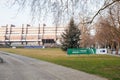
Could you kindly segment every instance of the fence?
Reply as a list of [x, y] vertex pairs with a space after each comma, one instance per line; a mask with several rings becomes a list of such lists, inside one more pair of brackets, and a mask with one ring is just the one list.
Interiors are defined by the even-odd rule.
[[43, 48], [43, 46], [24, 46], [24, 48]]

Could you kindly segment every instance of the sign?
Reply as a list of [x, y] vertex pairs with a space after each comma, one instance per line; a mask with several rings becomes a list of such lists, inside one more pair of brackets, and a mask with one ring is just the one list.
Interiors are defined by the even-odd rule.
[[67, 52], [68, 55], [75, 54], [95, 54], [96, 53], [96, 49], [92, 48], [70, 48], [72, 49], [68, 49]]
[[99, 48], [101, 49], [96, 49], [96, 53], [99, 54], [107, 54], [107, 49], [105, 48]]

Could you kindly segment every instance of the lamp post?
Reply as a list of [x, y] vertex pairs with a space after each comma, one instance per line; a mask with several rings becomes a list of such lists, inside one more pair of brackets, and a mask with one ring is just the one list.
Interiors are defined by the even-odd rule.
[[4, 35], [5, 39], [5, 46], [7, 46], [8, 36], [8, 25], [6, 25], [5, 36]]
[[21, 39], [21, 43], [23, 46], [24, 41], [23, 43], [24, 37], [24, 24], [22, 24], [22, 30]]
[[11, 40], [12, 28], [16, 26], [12, 24], [11, 24], [10, 28], [9, 39], [9, 45], [11, 45]]
[[40, 46], [40, 25], [39, 23], [38, 32], [38, 43]]
[[26, 46], [28, 44], [27, 40], [28, 28], [29, 27], [31, 26], [28, 24], [27, 23], [26, 30], [26, 37], [25, 35]]
[[42, 45], [44, 46], [45, 39], [44, 38], [44, 31], [46, 24], [43, 24], [43, 29], [42, 40]]

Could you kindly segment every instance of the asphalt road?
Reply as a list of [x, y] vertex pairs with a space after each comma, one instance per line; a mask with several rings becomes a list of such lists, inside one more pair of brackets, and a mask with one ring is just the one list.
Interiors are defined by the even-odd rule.
[[108, 80], [104, 78], [103, 78], [93, 75], [83, 72], [68, 68], [58, 65], [50, 63], [47, 62], [34, 59], [22, 56], [8, 53], [2, 52], [0, 52], [0, 57], [2, 57], [4, 61], [4, 63], [0, 63], [0, 80]]

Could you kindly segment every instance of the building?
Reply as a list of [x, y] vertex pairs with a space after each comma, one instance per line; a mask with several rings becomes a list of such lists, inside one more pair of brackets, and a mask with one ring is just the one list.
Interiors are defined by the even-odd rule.
[[44, 25], [42, 26], [39, 25], [38, 27], [34, 27], [29, 25], [22, 25], [21, 27], [17, 27], [13, 25], [8, 25], [0, 27], [0, 44], [14, 46], [12, 45], [16, 46], [14, 45], [18, 46], [23, 45], [49, 45], [56, 44], [56, 42], [60, 41], [61, 37], [61, 35], [64, 31], [65, 28], [63, 27], [48, 27]]

